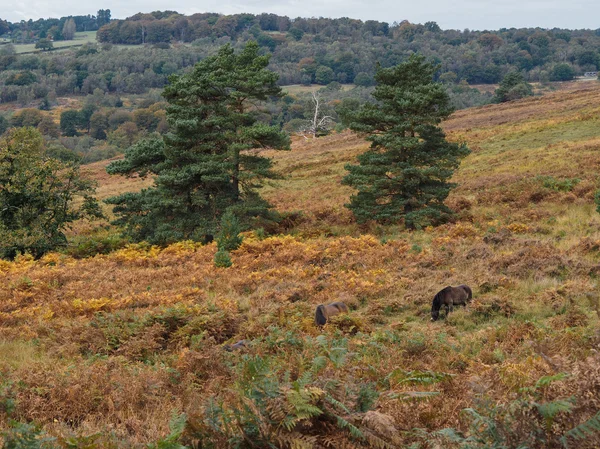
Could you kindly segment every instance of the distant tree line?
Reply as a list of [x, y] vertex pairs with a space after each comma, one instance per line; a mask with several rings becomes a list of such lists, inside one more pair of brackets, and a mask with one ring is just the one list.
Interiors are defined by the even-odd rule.
[[[441, 66], [435, 77], [446, 83], [458, 83], [463, 80], [470, 84], [498, 84], [509, 72], [520, 71], [527, 81], [561, 81], [600, 68], [600, 30], [577, 30], [530, 28], [504, 28], [497, 31], [443, 30], [433, 21], [422, 24], [364, 21], [347, 18], [291, 18], [269, 13], [224, 15], [213, 13], [200, 13], [186, 16], [173, 11], [157, 11], [150, 13], [139, 13], [124, 20], [110, 20], [110, 10], [99, 10], [96, 16], [72, 16], [77, 31], [98, 28], [97, 36], [100, 43], [108, 45], [133, 45], [144, 44], [165, 48], [169, 45], [177, 45], [170, 53], [186, 52], [185, 47], [177, 44], [192, 43], [198, 57], [184, 61], [184, 67], [190, 66], [206, 55], [205, 48], [230, 42], [237, 49], [249, 41], [256, 41], [263, 50], [272, 54], [270, 68], [280, 74], [279, 85], [316, 83], [326, 85], [333, 81], [369, 86], [373, 84], [374, 68], [378, 63], [384, 68], [396, 65], [413, 53], [419, 53]], [[6, 25], [14, 34], [28, 32], [39, 38], [60, 31], [60, 40], [69, 17]], [[94, 58], [95, 75], [104, 70], [104, 56], [98, 55]], [[146, 52], [143, 68], [139, 68], [139, 56], [134, 72], [141, 73], [152, 65]], [[177, 64], [171, 69], [178, 71], [183, 67]], [[92, 61], [81, 61], [83, 67]], [[7, 65], [0, 60], [0, 69]]]
[[22, 43], [31, 43], [41, 39], [49, 38], [55, 41], [72, 39], [75, 32], [95, 31], [107, 24], [111, 21], [111, 13], [110, 9], [100, 9], [96, 15], [82, 15], [61, 17], [60, 19], [53, 18], [23, 21], [19, 22], [11, 23], [0, 18], [0, 36], [9, 37], [15, 42]]
[[332, 82], [368, 84], [373, 82], [374, 68], [377, 61], [384, 67], [393, 66], [414, 52], [418, 52], [434, 61], [442, 64], [441, 73], [448, 73], [458, 81], [465, 79], [468, 83], [498, 83], [508, 73], [515, 70], [523, 72], [529, 81], [564, 80], [568, 74], [555, 74], [555, 65], [564, 64], [571, 66], [574, 74], [597, 70], [600, 63], [600, 30], [576, 30], [529, 28], [525, 29], [501, 29], [497, 31], [443, 30], [434, 22], [413, 25], [407, 21], [391, 24], [371, 20], [365, 21], [347, 18], [332, 19], [322, 18], [291, 18], [266, 13], [258, 15], [247, 14], [225, 15], [210, 13], [185, 16], [173, 11], [138, 14], [125, 20], [115, 20], [99, 29], [98, 41], [116, 44], [131, 44], [181, 42], [228, 37], [233, 41], [254, 40], [274, 54], [270, 65], [280, 74], [280, 84], [317, 82], [324, 85]]

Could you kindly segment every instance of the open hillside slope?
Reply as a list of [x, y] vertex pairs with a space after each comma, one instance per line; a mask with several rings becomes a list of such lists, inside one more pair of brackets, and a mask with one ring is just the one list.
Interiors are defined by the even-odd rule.
[[[447, 201], [457, 212], [456, 223], [409, 233], [399, 227], [357, 226], [344, 206], [352, 190], [339, 184], [347, 165], [368, 145], [350, 133], [294, 142], [292, 151], [272, 154], [285, 179], [265, 189], [265, 196], [288, 217], [276, 236], [263, 238], [262, 233], [247, 233], [242, 247], [231, 255], [235, 265], [224, 270], [213, 267], [214, 244], [204, 246], [185, 242], [162, 249], [140, 245], [82, 260], [51, 253], [38, 262], [23, 257], [12, 263], [0, 261], [0, 371], [0, 408], [3, 420], [35, 421], [63, 447], [130, 447], [160, 440], [199, 448], [244, 447], [463, 447], [599, 447], [600, 371], [600, 310], [597, 281], [600, 270], [600, 217], [593, 202], [600, 159], [600, 87], [589, 82], [585, 87], [516, 102], [457, 112], [445, 125], [450, 139], [467, 141], [472, 151], [454, 177], [459, 186]], [[464, 283], [472, 286], [475, 297], [467, 309], [455, 310], [445, 319], [430, 323], [431, 299], [442, 287]], [[146, 181], [114, 179], [102, 174], [103, 162], [87, 168], [100, 180], [99, 194], [105, 196], [140, 187]], [[317, 304], [344, 300], [351, 310], [320, 329], [313, 322]], [[245, 339], [242, 349], [227, 352], [227, 345]], [[171, 415], [179, 416], [168, 430]]]

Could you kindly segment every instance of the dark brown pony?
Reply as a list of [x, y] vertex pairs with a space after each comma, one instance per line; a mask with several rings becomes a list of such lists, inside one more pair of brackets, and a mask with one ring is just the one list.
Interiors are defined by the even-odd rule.
[[348, 313], [348, 307], [342, 302], [336, 302], [326, 305], [321, 305], [317, 306], [315, 314], [315, 321], [317, 325], [321, 326], [325, 325], [328, 319], [333, 316], [343, 313]]
[[431, 316], [431, 321], [436, 321], [439, 317], [440, 310], [442, 306], [445, 306], [447, 316], [449, 312], [454, 305], [461, 305], [465, 306], [472, 297], [472, 289], [466, 285], [460, 285], [456, 287], [447, 286], [435, 295], [432, 303]]

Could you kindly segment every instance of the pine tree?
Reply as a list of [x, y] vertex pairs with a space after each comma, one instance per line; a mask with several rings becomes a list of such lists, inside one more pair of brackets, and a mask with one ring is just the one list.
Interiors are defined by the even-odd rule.
[[406, 61], [392, 68], [378, 68], [375, 78], [377, 83], [373, 96], [378, 102], [366, 104], [350, 117], [350, 128], [366, 137], [371, 143], [370, 149], [358, 157], [359, 165], [346, 165], [348, 173], [341, 182], [358, 190], [347, 205], [353, 212], [358, 222], [362, 223], [372, 219], [386, 224], [404, 221], [406, 227], [412, 229], [440, 223], [450, 217], [452, 211], [443, 203], [454, 185], [448, 181], [460, 163], [460, 159], [470, 152], [464, 144], [449, 143], [438, 124], [452, 113], [449, 97], [443, 85], [432, 80], [437, 67], [426, 62], [422, 56], [411, 55]]
[[127, 150], [125, 159], [111, 164], [108, 168], [108, 173], [128, 175], [154, 176], [154, 186], [138, 193], [130, 193], [109, 199], [118, 217], [117, 223], [125, 225], [128, 234], [136, 240], [146, 240], [153, 243], [167, 243], [183, 239], [204, 240], [204, 235], [216, 233], [221, 216], [229, 209], [240, 219], [242, 226], [248, 227], [254, 217], [268, 217], [270, 205], [258, 195], [257, 189], [262, 186], [262, 180], [275, 177], [271, 160], [256, 153], [260, 148], [289, 149], [289, 137], [277, 128], [258, 122], [258, 102], [283, 95], [276, 83], [278, 75], [266, 69], [270, 56], [260, 56], [258, 44], [250, 42], [238, 55], [229, 44], [221, 48], [216, 55], [209, 57], [198, 63], [190, 73], [180, 76], [173, 76], [162, 94], [168, 100], [167, 117], [171, 131], [163, 139], [141, 141]]
[[241, 229], [238, 219], [231, 211], [227, 211], [221, 218], [220, 232], [217, 238], [217, 246], [219, 250], [232, 251], [238, 249], [242, 243], [243, 237], [240, 235]]

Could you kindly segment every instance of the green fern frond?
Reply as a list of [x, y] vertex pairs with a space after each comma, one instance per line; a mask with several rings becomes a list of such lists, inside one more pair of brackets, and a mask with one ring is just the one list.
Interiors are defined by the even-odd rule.
[[544, 376], [539, 379], [538, 380], [535, 385], [535, 388], [538, 389], [542, 387], [545, 387], [556, 381], [558, 381], [563, 380], [569, 376], [569, 374], [567, 373], [562, 372], [555, 375], [549, 376]]
[[459, 432], [452, 428], [444, 428], [434, 433], [454, 443], [462, 443], [466, 441], [466, 438]]
[[577, 440], [587, 439], [597, 433], [600, 433], [600, 411], [596, 414], [583, 423], [566, 432], [561, 439], [561, 442], [565, 448], [568, 448], [568, 440], [569, 438]]
[[179, 438], [183, 434], [185, 427], [187, 423], [187, 415], [184, 413], [179, 414], [174, 411], [171, 418], [169, 425], [171, 432], [168, 438]]
[[322, 356], [318, 356], [313, 359], [312, 364], [310, 371], [315, 374], [317, 373], [326, 367], [327, 363], [327, 357], [320, 355]]
[[345, 419], [335, 414], [336, 422], [338, 427], [349, 431], [350, 435], [357, 439], [364, 440], [365, 438], [361, 430], [355, 426]]
[[[296, 381], [292, 382], [292, 386], [295, 390], [299, 390], [309, 384], [313, 381], [313, 372], [311, 371], [306, 371], [301, 374], [301, 375]], [[325, 358], [325, 362], [326, 364], [326, 360]]]
[[325, 400], [338, 409], [348, 414], [350, 413], [350, 410], [341, 402], [337, 400], [330, 395], [329, 394], [325, 396]]
[[549, 402], [538, 404], [540, 403], [535, 403], [536, 408], [540, 414], [544, 419], [546, 428], [549, 431], [552, 426], [554, 422], [555, 417], [560, 413], [570, 413], [573, 407], [573, 403], [569, 401], [565, 400], [558, 400], [556, 401]]
[[178, 442], [184, 431], [187, 423], [187, 415], [184, 413], [178, 414], [174, 411], [169, 424], [171, 433], [165, 438], [160, 440], [155, 443], [149, 444], [147, 445], [148, 449], [187, 449], [187, 447], [178, 443]]

